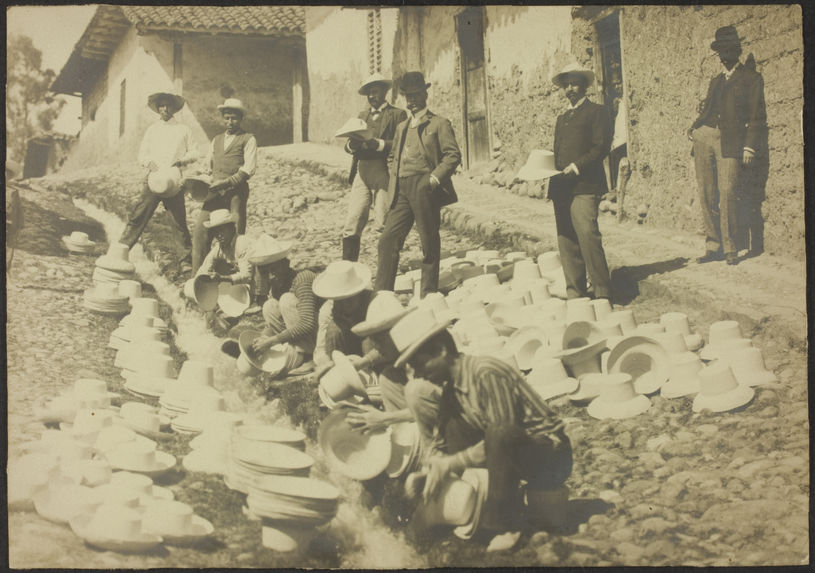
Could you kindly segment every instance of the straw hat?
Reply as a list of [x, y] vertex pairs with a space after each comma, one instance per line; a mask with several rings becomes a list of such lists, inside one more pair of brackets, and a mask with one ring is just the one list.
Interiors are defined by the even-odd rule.
[[391, 432], [392, 452], [390, 461], [386, 469], [389, 478], [397, 478], [412, 471], [419, 461], [420, 445], [421, 438], [419, 432], [418, 426], [416, 422], [401, 422], [391, 425]]
[[240, 317], [250, 305], [250, 290], [248, 284], [233, 284], [222, 282], [218, 284], [218, 305], [223, 313], [229, 317]]
[[235, 426], [233, 431], [234, 439], [238, 442], [245, 441], [250, 442], [273, 443], [281, 444], [301, 450], [305, 450], [305, 442], [306, 438], [305, 434], [296, 430], [284, 427], [265, 424], [254, 423]]
[[214, 383], [214, 370], [212, 366], [206, 362], [194, 360], [187, 360], [182, 365], [178, 377], [178, 384], [187, 384], [191, 386], [197, 386], [212, 387]]
[[651, 337], [658, 342], [665, 350], [670, 355], [685, 353], [689, 351], [685, 342], [685, 337], [679, 332], [664, 332], [657, 334], [655, 334]]
[[60, 429], [68, 433], [75, 438], [92, 443], [95, 439], [100, 430], [113, 424], [113, 418], [114, 414], [113, 410], [82, 408], [77, 410], [76, 414], [72, 423], [60, 423]]
[[450, 321], [439, 322], [432, 311], [420, 309], [406, 315], [391, 328], [390, 335], [400, 355], [393, 365], [398, 368], [405, 364], [410, 357], [414, 354], [419, 347], [435, 335], [446, 329], [450, 325]]
[[214, 309], [218, 305], [219, 291], [219, 281], [205, 274], [200, 274], [195, 277], [186, 281], [183, 291], [186, 297], [195, 302], [204, 311], [209, 311]]
[[59, 480], [50, 484], [47, 488], [36, 493], [33, 497], [33, 501], [36, 512], [42, 517], [50, 521], [58, 523], [67, 523], [78, 515], [88, 514], [101, 504], [102, 500], [98, 493], [89, 487], [73, 484], [67, 484], [63, 481]]
[[125, 384], [125, 388], [132, 393], [151, 397], [158, 397], [165, 392], [167, 386], [176, 383], [176, 373], [172, 356], [157, 355], [150, 361], [136, 365], [138, 369], [133, 374], [129, 375]]
[[656, 392], [668, 379], [670, 371], [670, 362], [668, 354], [660, 344], [652, 338], [634, 335], [626, 337], [616, 345], [609, 355], [607, 368], [610, 374], [623, 373], [630, 374], [634, 384], [634, 389], [640, 394], [650, 394]]
[[113, 271], [131, 273], [135, 271], [135, 266], [128, 260], [129, 252], [129, 247], [123, 244], [114, 242], [109, 245], [107, 253], [99, 257], [96, 261], [96, 266], [105, 269]]
[[371, 272], [366, 264], [344, 260], [331, 262], [323, 272], [316, 277], [312, 285], [312, 289], [315, 295], [324, 299], [339, 300], [349, 298], [362, 292], [371, 287]]
[[154, 317], [158, 317], [159, 307], [158, 301], [156, 299], [148, 297], [138, 297], [131, 300], [132, 311], [131, 312], [132, 315], [145, 315]]
[[601, 373], [600, 355], [606, 348], [606, 341], [603, 339], [592, 344], [577, 348], [565, 349], [553, 356], [561, 360], [573, 377], [579, 378], [584, 375], [591, 373]]
[[373, 135], [366, 122], [358, 117], [349, 118], [335, 133], [333, 137], [345, 137], [364, 140], [371, 139]]
[[289, 346], [287, 343], [275, 345], [267, 349], [261, 354], [258, 357], [251, 348], [251, 344], [257, 337], [261, 336], [261, 332], [252, 330], [246, 330], [240, 334], [238, 342], [241, 353], [236, 362], [238, 369], [244, 374], [252, 376], [256, 376], [262, 372], [275, 376], [282, 372], [286, 365], [288, 358], [288, 352]]
[[616, 322], [621, 325], [620, 326], [624, 335], [631, 334], [638, 327], [632, 310], [628, 309], [624, 309], [622, 310], [615, 310], [606, 316], [604, 320], [608, 320]]
[[553, 152], [546, 150], [532, 149], [525, 164], [516, 175], [518, 179], [526, 181], [533, 181], [547, 179], [562, 172], [555, 167], [555, 161]]
[[390, 328], [404, 316], [416, 308], [404, 308], [394, 292], [382, 290], [377, 292], [371, 300], [366, 313], [366, 319], [351, 328], [352, 332], [360, 337], [366, 337], [376, 333], [381, 332]]
[[449, 525], [460, 527], [472, 522], [478, 496], [476, 488], [468, 481], [452, 476], [440, 484], [439, 491], [433, 498], [426, 501], [422, 507], [422, 513], [424, 524], [428, 526], [441, 525]]
[[753, 399], [755, 392], [750, 386], [740, 385], [737, 381], [729, 364], [717, 362], [702, 369], [699, 373], [701, 381], [700, 390], [694, 399], [692, 408], [695, 413], [706, 409], [716, 412], [723, 412], [733, 410], [747, 404]]
[[708, 344], [701, 350], [700, 355], [703, 360], [711, 360], [717, 358], [723, 347], [732, 340], [744, 339], [738, 321], [732, 320], [714, 322], [710, 327]]
[[694, 352], [686, 352], [671, 357], [671, 367], [668, 381], [661, 386], [660, 393], [662, 397], [670, 399], [695, 395], [700, 391], [701, 381], [699, 374], [703, 367], [701, 359]]
[[633, 417], [646, 411], [650, 406], [650, 400], [645, 396], [636, 392], [633, 385], [631, 375], [621, 373], [609, 375], [603, 383], [600, 395], [588, 405], [587, 411], [592, 417], [600, 419], [623, 419]]
[[545, 277], [550, 276], [556, 276], [557, 272], [562, 272], [562, 265], [558, 251], [548, 251], [538, 255], [537, 259], [537, 263], [541, 272], [541, 276]]
[[209, 220], [204, 222], [203, 225], [207, 228], [212, 228], [227, 224], [235, 224], [237, 221], [237, 215], [232, 213], [227, 209], [217, 209], [210, 212]]
[[563, 67], [561, 71], [552, 77], [552, 82], [559, 87], [564, 87], [566, 79], [570, 76], [576, 75], [582, 77], [585, 81], [587, 87], [589, 87], [595, 82], [595, 75], [593, 71], [583, 67], [576, 63], [571, 63]]
[[107, 452], [107, 458], [114, 468], [140, 473], [153, 477], [164, 474], [175, 467], [177, 460], [172, 454], [156, 450], [155, 445], [137, 441], [123, 443], [120, 447]]
[[539, 326], [529, 325], [520, 328], [511, 334], [506, 342], [505, 349], [513, 355], [520, 370], [530, 370], [533, 366], [533, 359], [539, 348], [544, 347], [548, 345], [547, 334], [545, 330]]
[[593, 321], [578, 320], [569, 323], [564, 330], [562, 340], [562, 349], [578, 348], [592, 344], [606, 338], [600, 331], [596, 323]]
[[605, 383], [609, 378], [610, 374], [596, 373], [590, 373], [583, 376], [579, 379], [579, 386], [577, 391], [569, 395], [569, 399], [573, 402], [580, 403], [590, 400], [599, 396]]
[[123, 508], [115, 504], [102, 504], [92, 513], [80, 514], [70, 521], [71, 529], [89, 545], [118, 552], [133, 553], [146, 552], [161, 544], [163, 540], [161, 536], [151, 533], [142, 532], [142, 514], [134, 509]]
[[198, 542], [213, 534], [215, 528], [209, 521], [195, 514], [193, 508], [188, 504], [176, 501], [164, 501], [151, 504], [145, 511], [142, 518], [143, 531], [161, 536], [166, 544], [184, 545]]
[[205, 202], [217, 196], [216, 192], [211, 191], [210, 187], [212, 183], [212, 178], [208, 175], [200, 174], [185, 176], [181, 181], [180, 185], [183, 190], [187, 191], [191, 199], [201, 202]]
[[10, 511], [16, 511], [20, 510], [29, 511], [34, 510], [33, 497], [39, 493], [47, 490], [49, 483], [59, 477], [60, 465], [57, 457], [46, 453], [35, 453], [26, 454], [18, 458], [9, 459], [7, 470], [7, 506]]
[[383, 432], [364, 434], [360, 431], [353, 428], [347, 423], [344, 411], [338, 410], [328, 415], [320, 425], [318, 440], [321, 448], [331, 466], [337, 471], [351, 478], [362, 481], [372, 479], [384, 471], [390, 462], [392, 451], [390, 429]]
[[217, 108], [220, 112], [229, 111], [236, 111], [240, 112], [243, 117], [247, 114], [247, 109], [241, 100], [236, 98], [226, 98], [224, 103], [217, 106]]
[[403, 274], [399, 275], [395, 278], [394, 289], [394, 293], [408, 293], [413, 292], [414, 286], [414, 282], [412, 278]]
[[476, 491], [476, 497], [475, 506], [469, 522], [456, 528], [453, 534], [462, 539], [470, 539], [477, 531], [479, 527], [484, 505], [488, 496], [489, 475], [487, 469], [483, 468], [466, 468], [460, 478], [466, 482], [470, 483]]
[[200, 434], [211, 416], [226, 412], [226, 404], [222, 395], [216, 391], [194, 393], [189, 399], [187, 412], [172, 419], [171, 426], [174, 431], [185, 434]]
[[185, 100], [182, 96], [166, 92], [157, 92], [148, 96], [148, 100], [147, 104], [150, 109], [156, 113], [158, 113], [158, 103], [162, 101], [167, 101], [169, 104], [170, 114], [173, 115], [182, 109], [185, 104]]
[[260, 237], [252, 242], [249, 250], [248, 259], [251, 264], [258, 266], [267, 265], [278, 261], [287, 257], [293, 246], [292, 242], [281, 241], [266, 234], [262, 234]]
[[330, 408], [337, 402], [350, 398], [355, 395], [365, 397], [366, 393], [364, 384], [359, 374], [347, 356], [340, 351], [334, 350], [331, 357], [335, 365], [324, 374], [319, 383], [320, 397], [331, 399], [323, 401]]
[[119, 282], [118, 287], [120, 295], [121, 294], [128, 297], [129, 299], [134, 298], [138, 298], [142, 296], [142, 287], [140, 281], [127, 279]]
[[147, 178], [147, 183], [150, 191], [159, 196], [165, 198], [169, 198], [175, 196], [181, 188], [181, 170], [177, 167], [166, 167], [150, 172]]
[[377, 84], [381, 84], [385, 86], [386, 90], [391, 88], [393, 84], [392, 80], [385, 78], [381, 73], [377, 72], [372, 74], [366, 78], [358, 89], [358, 93], [361, 95], [367, 95], [367, 88], [373, 85]]
[[661, 315], [659, 321], [665, 328], [665, 332], [680, 332], [685, 338], [685, 342], [688, 350], [695, 351], [702, 347], [703, 341], [701, 335], [692, 332], [690, 328], [689, 320], [686, 314], [679, 312], [669, 312]]
[[532, 366], [532, 370], [527, 377], [527, 383], [545, 400], [564, 394], [570, 394], [576, 391], [578, 387], [578, 379], [569, 377], [561, 360], [542, 356], [538, 356], [535, 360]]
[[728, 355], [728, 361], [739, 384], [747, 386], [754, 386], [773, 383], [778, 381], [776, 375], [771, 371], [766, 368], [761, 350], [759, 348], [749, 347], [734, 352]]
[[591, 303], [594, 308], [596, 320], [602, 320], [608, 317], [613, 311], [609, 299], [605, 298], [598, 298], [591, 301]]
[[155, 485], [152, 478], [144, 474], [125, 471], [117, 471], [111, 477], [110, 486], [136, 493], [142, 506], [146, 506], [157, 501], [170, 501], [174, 499], [174, 495], [172, 490], [161, 486]]
[[87, 233], [75, 231], [68, 236], [63, 236], [61, 239], [66, 248], [71, 252], [86, 254], [92, 252], [97, 244], [93, 241], [90, 241]]
[[114, 419], [114, 422], [125, 426], [144, 436], [154, 440], [163, 440], [172, 436], [172, 432], [168, 431], [170, 424], [170, 419], [165, 416], [160, 415], [158, 409], [145, 403], [137, 402], [127, 402], [122, 404], [118, 417]]

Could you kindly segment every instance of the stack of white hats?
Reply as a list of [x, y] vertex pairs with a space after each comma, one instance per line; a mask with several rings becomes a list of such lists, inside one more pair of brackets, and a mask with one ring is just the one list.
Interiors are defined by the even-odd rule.
[[240, 433], [240, 426], [233, 431], [233, 438], [224, 481], [228, 487], [247, 494], [249, 486], [259, 478], [268, 475], [308, 476], [315, 459], [294, 447], [280, 443], [248, 438]]
[[80, 231], [74, 231], [68, 236], [64, 236], [61, 238], [64, 245], [69, 252], [81, 254], [91, 254], [94, 250], [96, 246], [96, 242], [89, 240], [88, 234]]
[[187, 360], [182, 365], [177, 380], [167, 386], [158, 401], [162, 408], [161, 413], [172, 418], [188, 412], [194, 397], [203, 397], [213, 402], [222, 396], [213, 386], [214, 382], [214, 371], [211, 365], [201, 361]]

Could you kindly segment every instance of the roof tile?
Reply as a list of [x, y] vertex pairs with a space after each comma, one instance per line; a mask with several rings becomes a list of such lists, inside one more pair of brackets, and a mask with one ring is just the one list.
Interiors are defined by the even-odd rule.
[[194, 30], [200, 29], [211, 30], [275, 33], [303, 34], [305, 29], [304, 7], [298, 6], [152, 6], [121, 6], [122, 11], [134, 25], [149, 28], [155, 27]]

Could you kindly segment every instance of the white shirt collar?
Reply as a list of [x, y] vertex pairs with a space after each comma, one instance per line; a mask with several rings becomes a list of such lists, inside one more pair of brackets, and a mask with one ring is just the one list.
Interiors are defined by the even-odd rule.
[[577, 102], [573, 105], [569, 104], [568, 107], [569, 110], [574, 110], [581, 106], [586, 100], [586, 96], [584, 96]]
[[737, 69], [742, 65], [740, 61], [734, 65], [732, 69], [728, 70], [723, 66], [723, 72], [726, 79], [728, 79], [732, 76], [733, 72]]
[[371, 113], [380, 113], [387, 107], [388, 103], [386, 100], [379, 108], [375, 108], [371, 107]]
[[428, 108], [426, 107], [414, 114], [409, 112], [411, 117], [410, 126], [413, 127], [417, 126], [424, 118], [427, 114]]

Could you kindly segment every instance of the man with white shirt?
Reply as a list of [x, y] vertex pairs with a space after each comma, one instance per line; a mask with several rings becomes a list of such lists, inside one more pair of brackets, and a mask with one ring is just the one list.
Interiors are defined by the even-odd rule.
[[211, 212], [217, 209], [228, 209], [236, 218], [237, 234], [242, 235], [246, 230], [246, 219], [249, 190], [248, 181], [254, 174], [257, 162], [257, 145], [255, 137], [241, 128], [241, 123], [247, 110], [239, 99], [227, 98], [223, 104], [218, 106], [226, 127], [225, 133], [217, 135], [212, 141], [206, 163], [211, 171], [212, 181], [210, 190], [216, 193], [214, 197], [204, 202], [193, 230], [192, 272], [194, 277], [212, 243], [212, 235], [204, 224], [209, 218]]
[[[724, 70], [711, 80], [706, 98], [702, 104], [699, 116], [688, 131], [692, 144], [706, 239], [706, 253], [696, 260], [701, 263], [726, 259], [728, 265], [738, 264], [736, 239], [737, 233], [737, 192], [741, 176], [748, 174], [756, 153], [760, 152], [767, 128], [762, 76], [753, 69], [749, 69], [740, 63], [741, 43], [736, 29], [731, 25], [717, 29], [711, 48], [719, 54]], [[762, 245], [752, 245], [753, 255], [762, 249]]]
[[587, 278], [591, 280], [594, 298], [611, 298], [610, 276], [597, 219], [600, 196], [608, 190], [603, 161], [610, 151], [611, 133], [608, 117], [604, 107], [585, 98], [588, 87], [594, 82], [594, 72], [571, 63], [551, 79], [562, 90], [569, 103], [567, 110], [557, 118], [554, 139], [554, 156], [556, 168], [563, 173], [551, 178], [549, 184], [549, 198], [553, 201], [560, 256], [565, 278], [568, 299], [589, 296]]
[[[178, 95], [158, 91], [148, 97], [148, 107], [159, 115], [159, 120], [148, 127], [142, 140], [138, 156], [139, 164], [147, 170], [142, 185], [141, 196], [118, 242], [131, 247], [136, 243], [160, 202], [170, 212], [177, 227], [182, 234], [187, 251], [191, 248], [191, 236], [187, 226], [184, 193], [180, 191], [171, 197], [162, 197], [152, 192], [149, 187], [147, 177], [151, 172], [172, 167], [180, 168], [197, 160], [196, 149], [190, 128], [176, 121], [173, 117], [185, 104], [184, 98]], [[189, 260], [189, 253], [184, 261]]]
[[426, 83], [422, 72], [407, 72], [399, 79], [399, 88], [405, 96], [409, 117], [397, 126], [388, 160], [390, 171], [389, 194], [394, 197], [379, 243], [378, 261], [375, 290], [393, 290], [398, 267], [399, 253], [409, 232], [415, 221], [423, 252], [421, 283], [421, 297], [438, 290], [440, 254], [440, 208], [458, 200], [450, 178], [461, 161], [461, 153], [450, 121], [427, 110], [427, 88], [432, 84]]
[[374, 209], [374, 222], [378, 230], [382, 228], [386, 213], [393, 199], [387, 195], [389, 177], [388, 172], [387, 159], [391, 148], [396, 126], [407, 118], [406, 112], [391, 105], [384, 99], [392, 84], [391, 80], [385, 79], [380, 73], [374, 73], [365, 80], [359, 90], [360, 95], [364, 95], [369, 105], [358, 117], [367, 123], [372, 138], [365, 140], [349, 138], [344, 150], [353, 155], [353, 159], [349, 181], [353, 185], [349, 194], [349, 206], [342, 239], [342, 258], [346, 260], [357, 261], [359, 256], [361, 235], [368, 221], [371, 205]]

